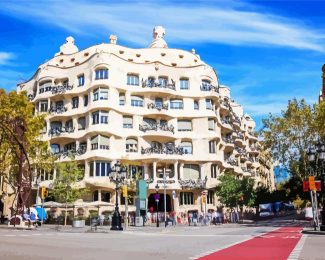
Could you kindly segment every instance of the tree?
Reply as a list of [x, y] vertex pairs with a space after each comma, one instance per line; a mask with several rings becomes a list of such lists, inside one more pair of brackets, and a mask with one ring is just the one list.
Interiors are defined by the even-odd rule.
[[74, 158], [70, 158], [71, 160], [66, 162], [62, 162], [57, 164], [57, 175], [55, 181], [54, 179], [53, 188], [50, 193], [55, 199], [57, 201], [65, 204], [65, 209], [66, 207], [65, 214], [64, 225], [66, 225], [67, 219], [67, 211], [68, 205], [74, 202], [82, 196], [86, 191], [86, 189], [81, 189], [76, 186], [77, 182], [83, 178], [83, 170], [78, 165]]
[[248, 207], [254, 206], [255, 200], [254, 184], [254, 180], [249, 178], [238, 179], [236, 176], [226, 172], [225, 174], [220, 176], [219, 179], [220, 183], [216, 188], [216, 194], [219, 198], [220, 202], [226, 206], [232, 208], [237, 208], [239, 205], [242, 209], [243, 206], [250, 206]]
[[[305, 103], [304, 99], [299, 101], [295, 99], [289, 102], [286, 110], [282, 111], [280, 116], [274, 116], [270, 114], [268, 118], [263, 120], [264, 128], [261, 133], [265, 141], [266, 146], [271, 149], [273, 158], [277, 161], [291, 173], [301, 180], [306, 179], [308, 175], [308, 165], [307, 152], [310, 144], [315, 143], [320, 134], [319, 130], [321, 129], [320, 124], [324, 125], [324, 121], [320, 122], [316, 121], [324, 115], [320, 113], [325, 112], [325, 109], [319, 109], [316, 104], [313, 108]], [[318, 110], [321, 115], [316, 116]]]
[[19, 160], [17, 152], [19, 149], [19, 145], [14, 137], [15, 135], [14, 127], [12, 122], [18, 119], [22, 120], [26, 126], [26, 130], [24, 134], [26, 142], [24, 147], [28, 155], [30, 165], [32, 169], [42, 169], [46, 171], [52, 170], [54, 165], [54, 159], [49, 151], [47, 142], [41, 140], [41, 133], [44, 127], [44, 121], [45, 115], [34, 115], [34, 106], [28, 99], [25, 92], [18, 93], [14, 91], [8, 93], [1, 89], [0, 90], [0, 175], [3, 179], [13, 190], [13, 194], [17, 193], [17, 184], [19, 171], [18, 164]]

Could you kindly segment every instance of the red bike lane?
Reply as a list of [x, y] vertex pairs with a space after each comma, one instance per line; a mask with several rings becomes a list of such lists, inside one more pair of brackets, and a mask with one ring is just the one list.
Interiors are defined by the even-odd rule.
[[246, 241], [230, 247], [221, 250], [206, 256], [197, 259], [204, 260], [223, 260], [240, 260], [262, 260], [266, 259], [279, 260], [286, 260], [289, 256], [302, 236], [300, 232], [303, 229], [300, 227], [283, 227], [259, 236], [258, 236]]

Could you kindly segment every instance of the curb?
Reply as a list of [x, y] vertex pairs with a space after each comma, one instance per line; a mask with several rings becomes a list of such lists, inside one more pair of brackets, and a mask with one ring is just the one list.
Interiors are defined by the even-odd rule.
[[300, 232], [303, 234], [316, 235], [325, 235], [325, 231], [320, 231], [308, 230], [304, 230]]

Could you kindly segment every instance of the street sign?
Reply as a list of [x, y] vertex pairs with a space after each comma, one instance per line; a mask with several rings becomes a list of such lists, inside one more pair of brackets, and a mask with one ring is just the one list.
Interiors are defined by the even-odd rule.
[[309, 190], [309, 182], [310, 181], [307, 180], [303, 181], [303, 190], [304, 192], [308, 192]]
[[[311, 189], [310, 190], [310, 185], [309, 180], [305, 180], [304, 182], [303, 180], [303, 191], [306, 192], [310, 191]], [[315, 182], [314, 180], [315, 186], [315, 190], [319, 192], [321, 191], [321, 181], [317, 180]]]
[[154, 195], [155, 201], [159, 201], [160, 197], [160, 195], [161, 194], [157, 193]]
[[309, 176], [309, 186], [310, 190], [316, 191], [314, 190], [316, 190], [315, 181], [315, 177], [313, 176]]

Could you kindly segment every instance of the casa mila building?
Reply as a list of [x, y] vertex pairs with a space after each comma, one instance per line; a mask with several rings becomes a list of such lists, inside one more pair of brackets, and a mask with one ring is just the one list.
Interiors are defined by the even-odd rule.
[[[124, 197], [115, 197], [115, 184], [109, 178], [112, 167], [118, 162], [127, 166], [128, 171], [127, 178], [133, 179], [137, 178], [144, 179], [148, 183], [147, 208], [157, 208], [154, 196], [158, 183], [160, 195], [166, 188], [166, 211], [175, 210], [177, 214], [193, 211], [215, 210], [220, 204], [214, 193], [220, 174], [228, 170], [240, 178], [253, 178], [257, 185], [263, 185], [274, 188], [272, 160], [267, 154], [260, 153], [260, 145], [255, 134], [255, 123], [251, 117], [243, 112], [243, 107], [231, 98], [229, 88], [220, 84], [215, 70], [201, 60], [194, 50], [189, 51], [169, 48], [164, 39], [165, 29], [159, 25], [153, 29], [153, 40], [148, 48], [134, 49], [118, 45], [116, 36], [110, 35], [108, 43], [104, 43], [79, 51], [72, 37], [68, 37], [53, 58], [41, 65], [31, 79], [18, 85], [18, 91], [26, 91], [30, 99], [35, 105], [35, 113], [47, 113], [43, 137], [49, 144], [51, 150], [57, 157], [57, 162], [70, 160], [68, 155], [73, 154], [78, 163], [84, 170], [84, 177], [79, 186], [88, 188], [89, 194], [82, 199], [86, 202], [99, 201], [107, 203], [99, 209], [104, 214], [113, 212], [116, 199], [122, 204], [121, 211], [123, 212]], [[52, 173], [41, 173], [39, 185], [50, 187], [56, 175], [56, 171]], [[159, 211], [163, 211], [164, 205], [163, 196], [160, 196]], [[129, 203], [129, 212], [135, 211], [135, 206]]]

